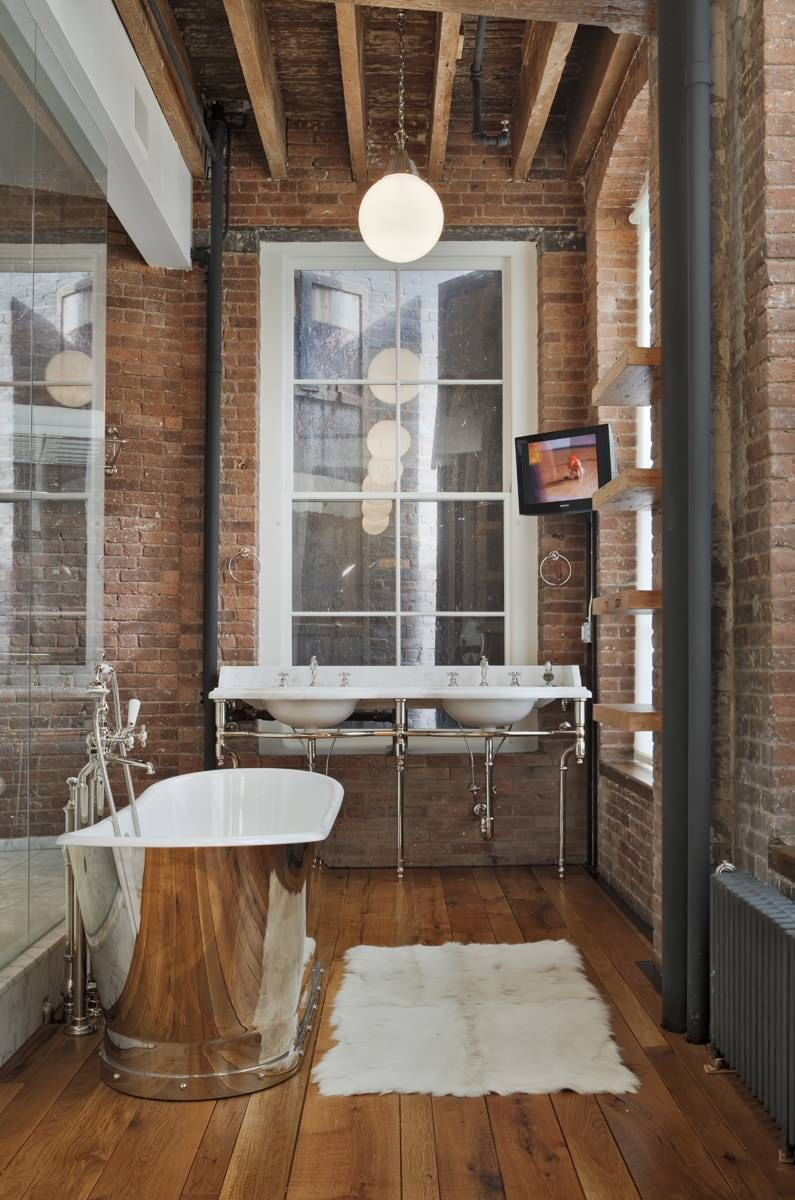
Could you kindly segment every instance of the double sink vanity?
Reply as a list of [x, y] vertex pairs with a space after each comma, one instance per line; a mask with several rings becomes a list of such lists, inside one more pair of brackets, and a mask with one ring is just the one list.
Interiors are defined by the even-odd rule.
[[[227, 755], [236, 766], [235, 742], [244, 738], [280, 742], [297, 740], [304, 747], [310, 771], [315, 769], [318, 742], [334, 744], [342, 739], [383, 739], [394, 753], [396, 768], [397, 826], [397, 872], [402, 878], [404, 866], [404, 802], [407, 752], [412, 739], [484, 739], [484, 800], [475, 807], [484, 839], [492, 839], [494, 826], [493, 785], [495, 749], [509, 739], [562, 738], [568, 742], [559, 763], [559, 874], [563, 876], [565, 864], [565, 784], [570, 756], [582, 764], [586, 751], [585, 704], [592, 694], [582, 685], [578, 666], [490, 666], [484, 658], [479, 666], [437, 667], [322, 667], [313, 659], [309, 666], [284, 667], [222, 666], [218, 685], [209, 695], [215, 706], [217, 764], [222, 767]], [[408, 708], [440, 709], [451, 719], [440, 727], [409, 727]], [[562, 707], [558, 728], [537, 728], [531, 719], [534, 711], [556, 703]], [[232, 708], [242, 705], [263, 719], [271, 718], [278, 725], [263, 730], [258, 719], [253, 729], [241, 729]], [[379, 724], [364, 727], [368, 714], [379, 713]], [[381, 718], [385, 708], [394, 716], [386, 725]], [[356, 726], [345, 727], [355, 714]]]

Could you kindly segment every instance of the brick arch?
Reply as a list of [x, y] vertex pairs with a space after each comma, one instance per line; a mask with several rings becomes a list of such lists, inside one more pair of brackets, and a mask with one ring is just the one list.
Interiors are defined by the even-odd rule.
[[596, 374], [601, 375], [627, 347], [636, 344], [637, 234], [629, 219], [646, 180], [649, 168], [649, 86], [647, 81], [641, 86], [629, 108], [617, 134], [604, 169], [596, 203], [594, 235], [596, 255]]

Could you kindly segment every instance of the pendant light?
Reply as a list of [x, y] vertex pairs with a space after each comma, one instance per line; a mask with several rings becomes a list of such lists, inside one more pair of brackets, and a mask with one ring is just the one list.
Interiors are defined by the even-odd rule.
[[432, 187], [420, 178], [415, 164], [406, 151], [405, 112], [405, 57], [404, 14], [401, 10], [398, 17], [399, 37], [399, 70], [397, 148], [388, 163], [385, 175], [371, 186], [361, 201], [358, 219], [360, 232], [365, 243], [374, 254], [390, 262], [401, 263], [412, 262], [426, 255], [438, 241], [443, 228], [444, 212], [440, 199]]

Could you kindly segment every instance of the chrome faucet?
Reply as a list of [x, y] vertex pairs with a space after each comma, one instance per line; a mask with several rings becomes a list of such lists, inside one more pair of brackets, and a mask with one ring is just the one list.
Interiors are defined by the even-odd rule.
[[480, 686], [488, 686], [488, 675], [489, 663], [487, 658], [484, 653], [480, 659]]
[[554, 674], [551, 661], [546, 661], [543, 676], [544, 681], [547, 686], [550, 686], [554, 680]]
[[278, 673], [279, 685], [280, 688], [284, 688], [287, 686], [287, 682], [289, 678], [289, 671], [282, 671]]
[[448, 674], [448, 686], [453, 687], [458, 685], [458, 672], [454, 671], [450, 671]]
[[513, 687], [520, 687], [520, 671], [510, 671], [510, 685]]
[[309, 664], [311, 679], [311, 686], [315, 687], [317, 683], [318, 665], [318, 661], [316, 655], [312, 655]]
[[346, 671], [342, 671], [340, 674], [340, 686], [345, 687], [349, 685], [350, 679], [350, 674]]

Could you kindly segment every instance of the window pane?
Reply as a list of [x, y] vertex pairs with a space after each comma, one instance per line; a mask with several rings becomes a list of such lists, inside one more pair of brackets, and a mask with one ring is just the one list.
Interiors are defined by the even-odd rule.
[[304, 501], [293, 504], [293, 609], [298, 612], [371, 611], [395, 611], [395, 524], [393, 502], [366, 501], [362, 502]]
[[396, 623], [394, 618], [331, 617], [293, 618], [293, 663], [306, 665], [314, 654], [321, 665], [355, 666], [368, 665], [394, 665], [396, 652]]
[[400, 485], [404, 491], [498, 492], [503, 490], [503, 473], [502, 388], [498, 386], [459, 385], [455, 386], [422, 386], [415, 401], [400, 404], [400, 421], [410, 434], [411, 441], [403, 459], [404, 471]]
[[504, 606], [503, 505], [501, 501], [401, 502], [401, 610], [415, 612], [502, 611]]
[[418, 377], [426, 380], [441, 379], [502, 379], [502, 280], [500, 271], [415, 271], [401, 272], [400, 319], [401, 348], [408, 350], [418, 358]]
[[504, 633], [504, 620], [500, 617], [446, 617], [442, 618], [411, 616], [401, 619], [401, 665], [476, 665], [484, 652], [491, 664], [501, 664], [505, 662]]
[[[357, 491], [368, 490], [391, 491], [395, 489], [397, 432], [394, 386], [380, 386], [378, 400], [369, 387], [351, 384], [313, 386], [304, 384], [296, 387], [294, 398], [294, 490], [299, 491]], [[368, 474], [372, 483], [363, 483]]]
[[396, 347], [396, 276], [394, 271], [363, 270], [317, 271], [295, 271], [294, 376], [298, 379], [366, 379], [371, 362], [382, 350]]

